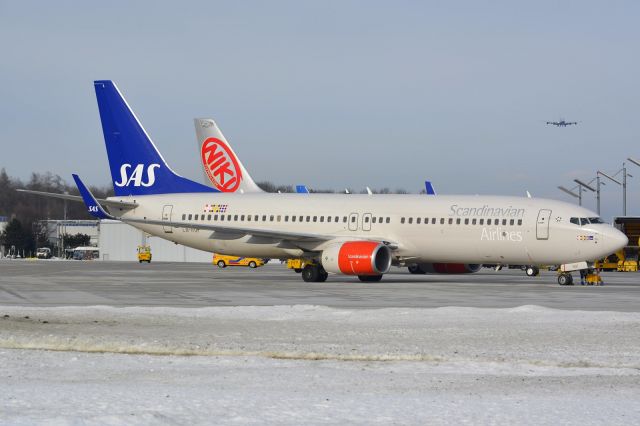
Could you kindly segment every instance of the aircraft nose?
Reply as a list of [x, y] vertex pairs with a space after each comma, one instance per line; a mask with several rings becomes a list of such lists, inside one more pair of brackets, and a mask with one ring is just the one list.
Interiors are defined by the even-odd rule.
[[610, 249], [611, 253], [613, 253], [628, 245], [628, 239], [626, 235], [620, 231], [614, 228], [615, 229], [608, 229], [605, 235], [606, 246]]

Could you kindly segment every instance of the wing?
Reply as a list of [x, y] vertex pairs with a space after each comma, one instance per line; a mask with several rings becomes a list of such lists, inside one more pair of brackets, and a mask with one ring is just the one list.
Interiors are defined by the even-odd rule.
[[237, 239], [249, 236], [255, 239], [265, 239], [276, 240], [271, 242], [314, 243], [320, 243], [340, 239], [351, 240], [377, 241], [389, 246], [393, 250], [398, 249], [398, 244], [378, 237], [344, 236], [326, 234], [306, 233], [252, 228], [246, 227], [223, 226], [219, 225], [179, 222], [162, 220], [134, 219], [122, 218], [117, 218], [125, 223], [138, 224], [158, 225], [168, 227], [212, 231], [211, 239], [224, 239], [228, 240]]
[[[25, 193], [54, 198], [79, 202], [83, 202], [84, 201], [82, 196], [66, 194], [44, 192], [24, 189], [17, 189], [16, 191]], [[109, 207], [121, 208], [126, 209], [132, 209], [137, 207], [139, 205], [136, 203], [128, 202], [116, 200], [98, 199], [100, 203]]]

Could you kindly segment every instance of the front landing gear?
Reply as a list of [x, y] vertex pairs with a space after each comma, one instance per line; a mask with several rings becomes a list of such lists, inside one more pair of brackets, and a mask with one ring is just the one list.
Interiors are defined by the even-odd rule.
[[564, 272], [558, 275], [558, 284], [562, 286], [573, 285], [573, 278], [571, 274], [566, 272]]
[[321, 265], [307, 264], [302, 270], [302, 277], [305, 282], [324, 282], [328, 279], [328, 274]]

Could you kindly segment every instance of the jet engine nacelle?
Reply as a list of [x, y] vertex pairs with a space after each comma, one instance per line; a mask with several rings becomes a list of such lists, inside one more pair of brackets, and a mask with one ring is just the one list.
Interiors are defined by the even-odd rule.
[[437, 274], [461, 274], [478, 272], [482, 266], [481, 264], [470, 264], [448, 263], [422, 263], [409, 266], [409, 271], [413, 274], [424, 274], [428, 273]]
[[380, 275], [389, 271], [392, 259], [391, 250], [385, 245], [381, 243], [369, 241], [347, 241], [347, 242], [336, 244], [329, 247], [322, 252], [321, 262], [324, 269], [328, 272], [338, 273], [348, 275]]

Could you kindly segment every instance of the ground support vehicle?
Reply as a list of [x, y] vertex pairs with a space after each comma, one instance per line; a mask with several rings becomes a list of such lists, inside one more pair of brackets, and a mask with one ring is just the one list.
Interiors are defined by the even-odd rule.
[[225, 255], [214, 253], [213, 259], [213, 263], [217, 265], [220, 268], [224, 268], [228, 266], [246, 266], [251, 268], [255, 268], [263, 266], [268, 260], [260, 258]]
[[146, 245], [142, 245], [137, 247], [137, 257], [139, 261], [139, 263], [145, 262], [150, 263], [152, 259], [151, 249], [150, 246]]

